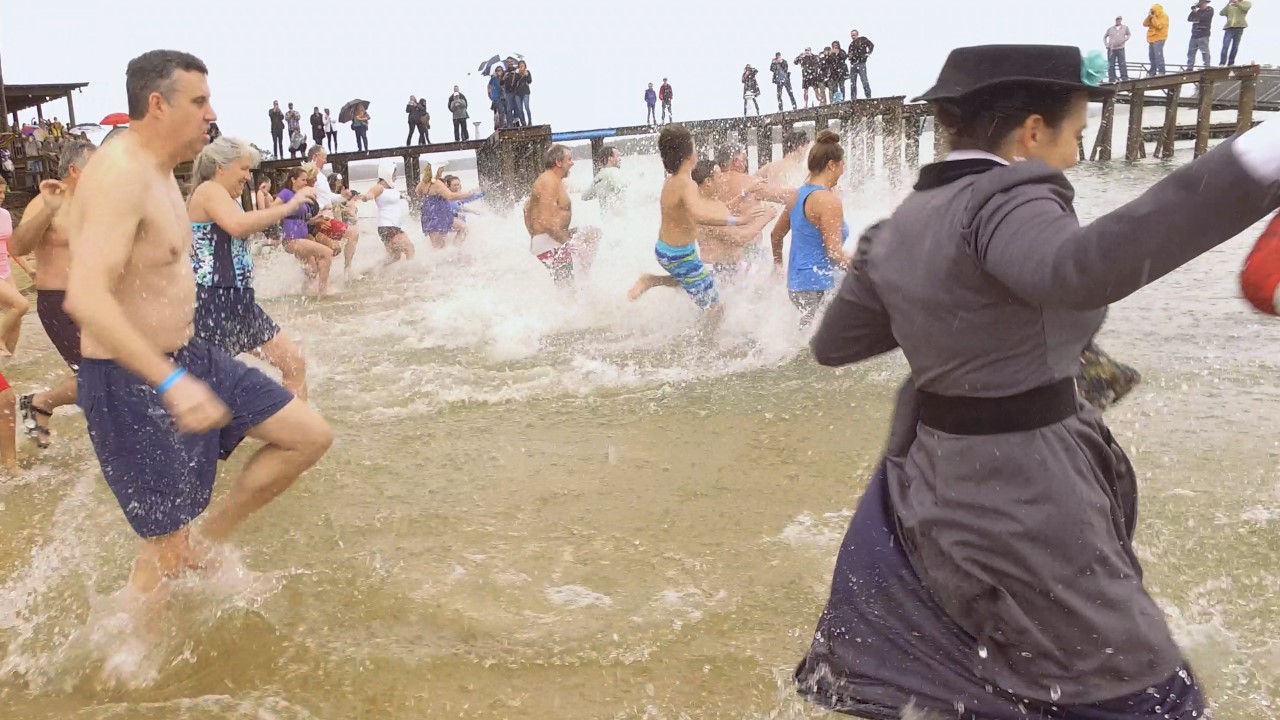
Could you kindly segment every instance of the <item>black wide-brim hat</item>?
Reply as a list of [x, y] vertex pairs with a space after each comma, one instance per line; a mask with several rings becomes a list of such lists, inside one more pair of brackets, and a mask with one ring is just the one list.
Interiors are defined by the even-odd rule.
[[1083, 58], [1079, 49], [1071, 46], [1031, 45], [985, 45], [955, 49], [950, 53], [935, 85], [912, 102], [955, 99], [995, 86], [1012, 83], [1023, 83], [1060, 87], [1065, 90], [1087, 92], [1091, 100], [1102, 100], [1114, 95], [1114, 89], [1098, 86], [1106, 74], [1106, 61], [1099, 52]]

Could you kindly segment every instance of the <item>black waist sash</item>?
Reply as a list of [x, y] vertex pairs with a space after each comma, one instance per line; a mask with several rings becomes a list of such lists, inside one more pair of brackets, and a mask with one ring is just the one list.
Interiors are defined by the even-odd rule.
[[1077, 413], [1077, 392], [1075, 378], [1069, 377], [1013, 396], [988, 398], [945, 396], [925, 391], [918, 391], [921, 401], [921, 424], [949, 434], [980, 436], [1029, 431], [1057, 423]]

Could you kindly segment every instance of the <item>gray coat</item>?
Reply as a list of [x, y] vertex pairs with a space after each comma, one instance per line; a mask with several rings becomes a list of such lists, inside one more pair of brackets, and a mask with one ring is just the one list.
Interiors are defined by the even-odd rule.
[[463, 120], [468, 119], [468, 102], [465, 96], [461, 93], [455, 93], [449, 97], [448, 106], [454, 120]]
[[[1074, 213], [1072, 187], [1062, 173], [1034, 160], [987, 170], [913, 193], [879, 230], [861, 271], [848, 274], [811, 344], [819, 363], [840, 366], [902, 347], [915, 387], [945, 396], [1006, 397], [1076, 375], [1082, 350], [1099, 327], [1105, 308], [1232, 237], [1277, 207], [1279, 184], [1261, 182], [1245, 172], [1228, 142], [1156, 184], [1136, 200], [1082, 228]], [[984, 680], [1021, 696], [1066, 704], [1088, 703], [1141, 691], [1172, 675], [1182, 661], [1160, 609], [1143, 589], [1141, 567], [1132, 547], [1137, 502], [1134, 470], [1097, 411], [1081, 401], [1076, 416], [1033, 431], [981, 436], [948, 435], [917, 423], [914, 392], [900, 395], [886, 460], [891, 501], [911, 563], [949, 616], [974, 639], [973, 668]]]

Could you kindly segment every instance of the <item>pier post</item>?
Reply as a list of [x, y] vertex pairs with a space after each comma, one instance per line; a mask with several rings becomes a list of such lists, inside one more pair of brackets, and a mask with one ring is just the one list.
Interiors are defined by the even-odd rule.
[[546, 125], [498, 130], [476, 151], [477, 171], [481, 185], [489, 194], [490, 199], [502, 205], [512, 205], [529, 191], [534, 181], [544, 169], [544, 153], [552, 145], [550, 128]]
[[1108, 161], [1112, 159], [1113, 132], [1115, 103], [1114, 95], [1105, 99], [1103, 103], [1098, 133], [1089, 159], [1098, 161]]
[[1145, 147], [1143, 143], [1142, 128], [1143, 110], [1145, 102], [1145, 92], [1140, 89], [1133, 89], [1131, 93], [1130, 112], [1126, 148], [1126, 161], [1135, 161], [1145, 156]]
[[769, 125], [761, 125], [756, 127], [757, 137], [757, 158], [758, 166], [762, 167], [767, 164], [773, 161], [773, 146], [774, 142], [773, 133], [773, 126]]
[[1194, 157], [1199, 157], [1207, 152], [1210, 135], [1210, 124], [1213, 101], [1214, 81], [1202, 79], [1199, 83], [1198, 90], [1198, 96], [1199, 100], [1194, 151]]
[[1177, 85], [1170, 89], [1164, 125], [1153, 152], [1153, 158], [1168, 158], [1173, 156], [1177, 124], [1177, 116], [1182, 85]]
[[591, 158], [593, 171], [593, 175], [599, 172], [602, 167], [601, 158], [604, 147], [604, 138], [600, 137], [595, 137], [590, 139], [591, 153]]
[[907, 117], [905, 128], [905, 158], [907, 170], [913, 172], [920, 168], [920, 139], [925, 115], [915, 106]]
[[884, 108], [881, 118], [884, 148], [884, 165], [891, 184], [896, 187], [902, 179], [902, 159], [904, 134], [903, 117], [903, 105], [901, 101], [896, 101]]
[[404, 174], [407, 191], [412, 194], [413, 190], [419, 183], [421, 179], [421, 174], [420, 157], [415, 153], [408, 154], [403, 157], [404, 165]]
[[1253, 117], [1256, 102], [1257, 86], [1257, 75], [1242, 78], [1238, 99], [1237, 134], [1244, 133], [1252, 127]]
[[863, 137], [863, 148], [865, 167], [867, 177], [874, 176], [877, 170], [876, 155], [876, 137], [879, 131], [877, 124], [878, 115], [870, 112], [866, 112], [863, 119], [865, 130]]
[[949, 152], [949, 144], [947, 138], [947, 133], [937, 120], [936, 114], [933, 121], [933, 162], [938, 162], [943, 160]]

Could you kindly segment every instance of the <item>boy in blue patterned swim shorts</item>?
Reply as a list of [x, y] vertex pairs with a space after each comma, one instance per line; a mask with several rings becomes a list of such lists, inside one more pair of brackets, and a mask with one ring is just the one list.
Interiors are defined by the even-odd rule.
[[711, 271], [699, 258], [695, 240], [698, 226], [737, 226], [766, 213], [767, 207], [758, 206], [747, 216], [734, 216], [723, 203], [703, 197], [691, 175], [698, 161], [691, 134], [681, 126], [668, 126], [661, 131], [658, 142], [659, 155], [669, 176], [664, 184], [660, 198], [661, 222], [655, 254], [659, 264], [669, 274], [665, 275], [643, 274], [629, 292], [629, 299], [634, 300], [651, 288], [658, 286], [682, 287], [698, 306], [718, 316], [722, 311], [719, 294]]

